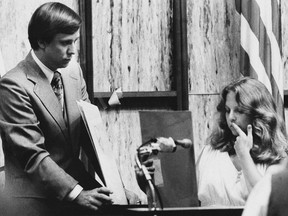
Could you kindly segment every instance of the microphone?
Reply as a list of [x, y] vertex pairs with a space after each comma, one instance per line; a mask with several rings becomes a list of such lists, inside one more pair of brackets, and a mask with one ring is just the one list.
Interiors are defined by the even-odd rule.
[[163, 137], [159, 137], [157, 138], [151, 139], [150, 145], [147, 145], [140, 147], [139, 152], [140, 154], [147, 153], [153, 153], [157, 154], [159, 152], [175, 152], [177, 148], [177, 146], [180, 146], [184, 148], [189, 148], [192, 146], [192, 142], [191, 140], [186, 138], [184, 139], [178, 140], [174, 140], [174, 139], [170, 137], [168, 138]]
[[190, 139], [186, 138], [179, 140], [174, 140], [175, 144], [180, 146], [184, 148], [190, 148], [192, 145], [192, 141]]
[[161, 152], [175, 152], [177, 148], [175, 141], [170, 137], [168, 138], [162, 137], [158, 137], [157, 139], [156, 137], [156, 142], [151, 142], [152, 150], [156, 150], [157, 152], [157, 150]]

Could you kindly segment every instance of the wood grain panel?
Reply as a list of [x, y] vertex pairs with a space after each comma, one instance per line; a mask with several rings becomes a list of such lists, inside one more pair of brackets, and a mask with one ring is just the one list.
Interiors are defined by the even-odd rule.
[[212, 0], [199, 1], [195, 0], [187, 0], [187, 14], [188, 48], [189, 64], [188, 64], [190, 92], [189, 97], [189, 108], [192, 112], [194, 145], [195, 149], [195, 158], [197, 158], [201, 149], [205, 143], [214, 122], [214, 114], [219, 96], [218, 94], [226, 84], [230, 83], [234, 79], [240, 76], [239, 69], [238, 55], [239, 49], [240, 17], [235, 14], [235, 8], [234, 1]]
[[111, 145], [113, 146], [109, 147], [112, 149], [116, 162], [119, 166], [119, 171], [123, 181], [125, 188], [136, 193], [141, 199], [143, 203], [147, 203], [146, 195], [141, 191], [137, 183], [135, 174], [134, 170], [136, 150], [141, 144], [142, 137], [141, 136], [140, 125], [138, 111], [134, 110], [125, 110], [120, 111], [118, 110], [108, 111], [101, 111], [102, 120], [106, 127]]
[[284, 68], [284, 89], [288, 90], [288, 24], [287, 26], [288, 20], [288, 1], [282, 0], [281, 3], [281, 12], [282, 30], [282, 53]]
[[117, 88], [121, 87], [123, 91], [162, 91], [171, 89], [171, 34], [172, 6], [170, 0], [160, 1], [153, 1], [143, 0], [139, 1], [129, 0], [118, 0], [110, 2], [103, 0], [101, 1], [92, 1], [93, 13], [93, 32], [94, 78], [94, 91], [112, 91]]
[[189, 0], [187, 3], [187, 16], [188, 24], [187, 28], [188, 34], [188, 54], [189, 64], [188, 68], [190, 77], [189, 81], [191, 93], [218, 93], [222, 87], [233, 79], [239, 76], [239, 65], [237, 57], [237, 53], [239, 52], [239, 21], [235, 15], [234, 1], [212, 0], [199, 1], [197, 0]]
[[[46, 0], [29, 0], [29, 4], [27, 1], [12, 0], [7, 1], [0, 1], [0, 18], [1, 22], [0, 29], [0, 48], [2, 52], [3, 57], [6, 70], [10, 70], [17, 65], [19, 61], [23, 60], [28, 53], [31, 48], [28, 39], [28, 24], [31, 17], [36, 8], [42, 4], [50, 1]], [[61, 3], [65, 4], [70, 7], [76, 11], [78, 11], [79, 6], [77, 0], [60, 0]]]
[[189, 106], [192, 113], [193, 135], [194, 148], [195, 152], [195, 156], [196, 162], [201, 150], [206, 143], [206, 139], [210, 134], [212, 129], [215, 122], [215, 117], [216, 107], [218, 103], [219, 99], [219, 95], [218, 94], [212, 95], [214, 94], [200, 95], [191, 95], [190, 93], [189, 98]]
[[284, 111], [285, 115], [285, 119], [286, 131], [288, 132], [287, 128], [288, 130], [288, 108], [285, 108]]

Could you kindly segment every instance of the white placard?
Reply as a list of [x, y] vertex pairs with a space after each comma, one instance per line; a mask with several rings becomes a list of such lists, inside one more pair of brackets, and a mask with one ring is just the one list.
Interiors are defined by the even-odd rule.
[[125, 205], [128, 204], [126, 197], [125, 192], [121, 178], [116, 162], [109, 147], [110, 147], [109, 142], [108, 136], [104, 126], [102, 120], [99, 110], [97, 106], [87, 102], [80, 100], [82, 101], [77, 101], [78, 107], [84, 122], [89, 135], [93, 146], [94, 152], [98, 160], [106, 185], [106, 187], [112, 190], [114, 193], [110, 195], [114, 202], [114, 204], [121, 204]]

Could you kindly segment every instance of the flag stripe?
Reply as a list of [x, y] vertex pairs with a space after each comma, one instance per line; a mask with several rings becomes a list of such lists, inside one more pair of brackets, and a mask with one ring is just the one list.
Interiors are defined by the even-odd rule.
[[[258, 74], [258, 79], [264, 83], [272, 94], [271, 83], [270, 85], [271, 69], [271, 46], [270, 42], [266, 33], [267, 31], [265, 26], [261, 18], [261, 12], [258, 4], [257, 1], [252, 0], [248, 1], [242, 1], [242, 14], [247, 21], [247, 23], [244, 23], [250, 26], [252, 32], [248, 31], [243, 32], [242, 30], [241, 33], [241, 38], [243, 33], [244, 34], [246, 35], [243, 37], [252, 37], [253, 33], [254, 33], [257, 38], [258, 42], [257, 44], [246, 45], [254, 49], [255, 46], [257, 46], [259, 51], [258, 54], [253, 55], [259, 55], [263, 65], [265, 69], [264, 70], [259, 70], [255, 68], [255, 69]], [[251, 66], [256, 65], [252, 62], [257, 60], [254, 58], [250, 58], [250, 62]], [[247, 10], [243, 10], [244, 7]], [[242, 24], [242, 18], [241, 20], [241, 26]]]
[[250, 64], [245, 64], [245, 62], [250, 62], [250, 60], [249, 55], [245, 51], [241, 45], [240, 50], [241, 48], [240, 52], [241, 56], [240, 63], [240, 69], [241, 73], [245, 76], [249, 76], [254, 78], [257, 79], [258, 79], [258, 75], [254, 69]]
[[244, 76], [251, 76], [256, 78], [265, 84], [274, 97], [280, 112], [283, 116], [283, 111], [284, 83], [283, 66], [281, 54], [281, 21], [280, 0], [235, 0], [237, 13], [240, 13], [241, 19], [241, 50], [240, 69]]
[[[273, 1], [271, 2], [272, 6], [272, 16], [273, 32], [278, 42], [278, 45], [281, 49], [281, 34], [280, 36], [281, 28], [281, 22], [279, 22], [281, 18], [280, 14], [281, 14], [280, 8], [280, 4], [279, 0], [275, 1]], [[241, 8], [242, 0], [235, 0], [235, 5], [236, 11], [240, 14], [242, 13], [242, 9]], [[249, 4], [248, 6], [243, 5], [243, 7], [245, 7], [249, 9], [250, 8]], [[252, 4], [254, 5], [253, 1]], [[248, 2], [243, 2], [246, 3]], [[245, 13], [245, 10], [244, 11]], [[254, 11], [253, 12], [254, 14]]]
[[[252, 30], [258, 39], [259, 40], [260, 35], [259, 37], [260, 32], [259, 28], [263, 28], [262, 22], [261, 24], [260, 21], [260, 10], [257, 3], [253, 0], [249, 0], [251, 1], [242, 1], [242, 14], [245, 18], [247, 21], [248, 25], [250, 25], [251, 30]], [[260, 24], [261, 26], [261, 27], [259, 26]]]
[[246, 19], [241, 14], [241, 45], [245, 51], [249, 56], [251, 65], [254, 69], [258, 75], [258, 79], [265, 84], [268, 90], [272, 93], [272, 91], [270, 81], [268, 76], [267, 75], [265, 68], [259, 55], [259, 41], [255, 35], [252, 31]]
[[[281, 70], [282, 66], [282, 61], [280, 53], [280, 51], [277, 40], [275, 36], [272, 31], [272, 4], [271, 0], [256, 0], [258, 3], [260, 7], [260, 15], [263, 22], [266, 27], [267, 33], [271, 46], [271, 54], [272, 52], [271, 61], [271, 67], [267, 68], [266, 69], [269, 74], [271, 80], [275, 80], [277, 88], [282, 89], [283, 89], [283, 74]], [[282, 91], [282, 96], [280, 92], [280, 94], [283, 99], [283, 93]], [[269, 68], [272, 71], [268, 71]]]
[[281, 45], [281, 18], [280, 7], [280, 3], [277, 1], [273, 1], [271, 2], [272, 12], [272, 28], [273, 34], [274, 34], [278, 44], [278, 46], [280, 49], [281, 52], [282, 43]]

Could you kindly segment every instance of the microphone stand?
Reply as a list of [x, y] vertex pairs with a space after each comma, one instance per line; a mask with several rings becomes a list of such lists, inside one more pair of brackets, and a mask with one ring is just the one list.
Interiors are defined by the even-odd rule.
[[152, 178], [147, 169], [145, 165], [142, 165], [139, 159], [139, 154], [137, 154], [136, 157], [136, 163], [138, 167], [142, 170], [149, 187], [149, 188], [151, 192], [152, 199], [152, 203], [151, 210], [155, 211], [157, 210], [156, 199], [156, 194], [154, 185], [152, 181]]

